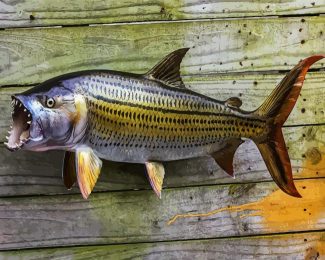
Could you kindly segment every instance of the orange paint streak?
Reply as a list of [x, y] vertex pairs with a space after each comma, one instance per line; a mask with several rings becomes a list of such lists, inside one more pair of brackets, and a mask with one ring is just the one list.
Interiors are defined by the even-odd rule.
[[[298, 189], [303, 198], [295, 198], [290, 196], [279, 190], [272, 193], [261, 200], [256, 202], [235, 206], [231, 206], [218, 209], [206, 213], [188, 214], [180, 214], [173, 217], [167, 224], [173, 224], [178, 218], [199, 217], [207, 217], [224, 211], [233, 212], [237, 212], [240, 214], [240, 218], [244, 218], [254, 216], [261, 216], [262, 218], [261, 222], [265, 225], [267, 229], [274, 232], [277, 231], [285, 231], [297, 229], [302, 229], [304, 230], [315, 225], [319, 218], [325, 217], [325, 180], [303, 180], [296, 183]], [[244, 213], [247, 211], [251, 211], [251, 213]]]
[[304, 259], [306, 260], [315, 259], [325, 259], [324, 257], [325, 255], [325, 239], [324, 235], [321, 235], [318, 240], [312, 243], [305, 251], [305, 255]]
[[[297, 230], [305, 230], [314, 229], [320, 219], [325, 218], [325, 180], [321, 179], [310, 179], [295, 182], [298, 190], [302, 196], [302, 198], [295, 198], [288, 195], [278, 189], [259, 201], [241, 205], [236, 205], [217, 209], [206, 213], [184, 214], [178, 214], [169, 220], [168, 224], [172, 224], [178, 219], [192, 217], [207, 217], [224, 211], [233, 212], [237, 212], [240, 214], [240, 218], [245, 218], [253, 216], [260, 216], [262, 224], [266, 230], [274, 232]], [[320, 171], [324, 171], [325, 165], [324, 153], [320, 153], [320, 156], [317, 161], [308, 160], [308, 156], [304, 167], [309, 173], [309, 177], [313, 175], [310, 171], [315, 170], [315, 166]], [[325, 244], [323, 241], [321, 245]]]
[[315, 247], [320, 255], [321, 256], [323, 256], [324, 258], [325, 254], [325, 241], [323, 240], [321, 241], [317, 241], [316, 245]]

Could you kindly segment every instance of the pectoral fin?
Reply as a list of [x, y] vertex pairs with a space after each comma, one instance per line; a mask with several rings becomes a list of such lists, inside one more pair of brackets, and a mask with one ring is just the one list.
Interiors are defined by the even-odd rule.
[[62, 176], [64, 184], [66, 187], [66, 188], [70, 190], [75, 182], [76, 182], [77, 177], [76, 176], [76, 168], [75, 157], [75, 153], [73, 152], [66, 151], [64, 157], [62, 172]]
[[77, 150], [76, 157], [76, 161], [77, 177], [80, 190], [82, 194], [83, 198], [87, 199], [92, 191], [96, 183], [100, 173], [102, 165], [102, 162], [93, 151], [92, 149], [88, 148], [84, 149]]
[[236, 151], [240, 144], [244, 142], [240, 139], [234, 139], [230, 141], [229, 141], [224, 148], [216, 152], [211, 154], [211, 155], [220, 167], [225, 171], [231, 176], [233, 177], [234, 176], [233, 163], [233, 158]]
[[146, 162], [145, 164], [149, 181], [151, 185], [151, 186], [158, 197], [161, 198], [161, 193], [165, 172], [163, 164], [158, 162]]

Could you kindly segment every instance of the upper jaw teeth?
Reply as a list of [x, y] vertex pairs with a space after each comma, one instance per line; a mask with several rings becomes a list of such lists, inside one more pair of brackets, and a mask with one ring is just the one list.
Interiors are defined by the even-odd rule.
[[[26, 125], [30, 126], [32, 123], [32, 116], [29, 111], [19, 99], [15, 98], [11, 101], [12, 111], [12, 123], [10, 126], [11, 131], [8, 131], [9, 136], [6, 136], [7, 142], [3, 143], [11, 150], [16, 150], [21, 149], [26, 142], [29, 141], [30, 137], [30, 132], [26, 133], [26, 131], [30, 131], [28, 129], [21, 132], [19, 137], [16, 137], [17, 133], [17, 132], [14, 131], [21, 131], [14, 128], [16, 127], [26, 127]], [[23, 126], [21, 126], [22, 122], [17, 121], [16, 123], [15, 120], [23, 120]]]
[[[15, 107], [17, 107], [17, 104], [19, 108], [23, 107], [23, 103], [19, 100], [17, 99], [13, 99], [11, 102], [11, 103], [13, 110], [11, 113], [13, 116], [15, 113]], [[24, 107], [23, 110], [26, 114], [28, 111], [27, 117], [30, 118], [31, 118], [31, 115], [28, 110]]]

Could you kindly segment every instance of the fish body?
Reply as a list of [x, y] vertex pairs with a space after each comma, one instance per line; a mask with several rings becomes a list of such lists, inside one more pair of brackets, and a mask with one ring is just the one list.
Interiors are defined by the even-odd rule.
[[135, 76], [119, 74], [115, 72], [91, 72], [77, 79], [82, 88], [87, 104], [89, 125], [85, 141], [101, 158], [114, 161], [144, 163], [148, 161], [167, 161], [204, 156], [222, 149], [227, 143], [227, 139], [246, 137], [246, 138], [257, 137], [264, 134], [266, 130], [266, 121], [259, 117], [250, 115], [232, 107], [228, 106], [224, 103], [204, 96], [183, 88], [168, 87], [162, 83]]
[[64, 183], [68, 189], [77, 181], [85, 199], [89, 196], [98, 178], [102, 164], [100, 158], [112, 161], [140, 163], [145, 164], [150, 183], [160, 198], [164, 173], [163, 162], [210, 155], [228, 174], [233, 175], [232, 161], [235, 151], [244, 139], [251, 139], [256, 143], [273, 178], [282, 190], [293, 196], [300, 196], [293, 183], [290, 162], [281, 130], [283, 124], [289, 115], [299, 95], [305, 75], [310, 65], [325, 56], [321, 55], [312, 56], [299, 63], [282, 81], [261, 106], [256, 111], [244, 111], [240, 109], [241, 101], [233, 97], [225, 101], [218, 101], [185, 88], [179, 73], [180, 63], [188, 49], [180, 49], [170, 54], [144, 75], [105, 70], [83, 71], [66, 74], [49, 80], [32, 89], [12, 97], [13, 113], [13, 127], [8, 138], [7, 148], [11, 150], [22, 149], [40, 151], [55, 149], [65, 150], [63, 173]]

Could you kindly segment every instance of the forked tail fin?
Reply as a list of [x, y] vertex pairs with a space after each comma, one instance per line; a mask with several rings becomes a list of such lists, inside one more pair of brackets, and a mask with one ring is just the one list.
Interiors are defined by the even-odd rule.
[[267, 119], [268, 125], [268, 136], [263, 140], [254, 140], [262, 155], [268, 169], [273, 179], [282, 190], [288, 194], [295, 197], [301, 197], [294, 184], [293, 180], [291, 164], [283, 136], [281, 128], [291, 112], [299, 96], [307, 71], [312, 64], [325, 57], [324, 55], [316, 55], [307, 58], [294, 67], [279, 84], [267, 98], [264, 102], [253, 114]]

